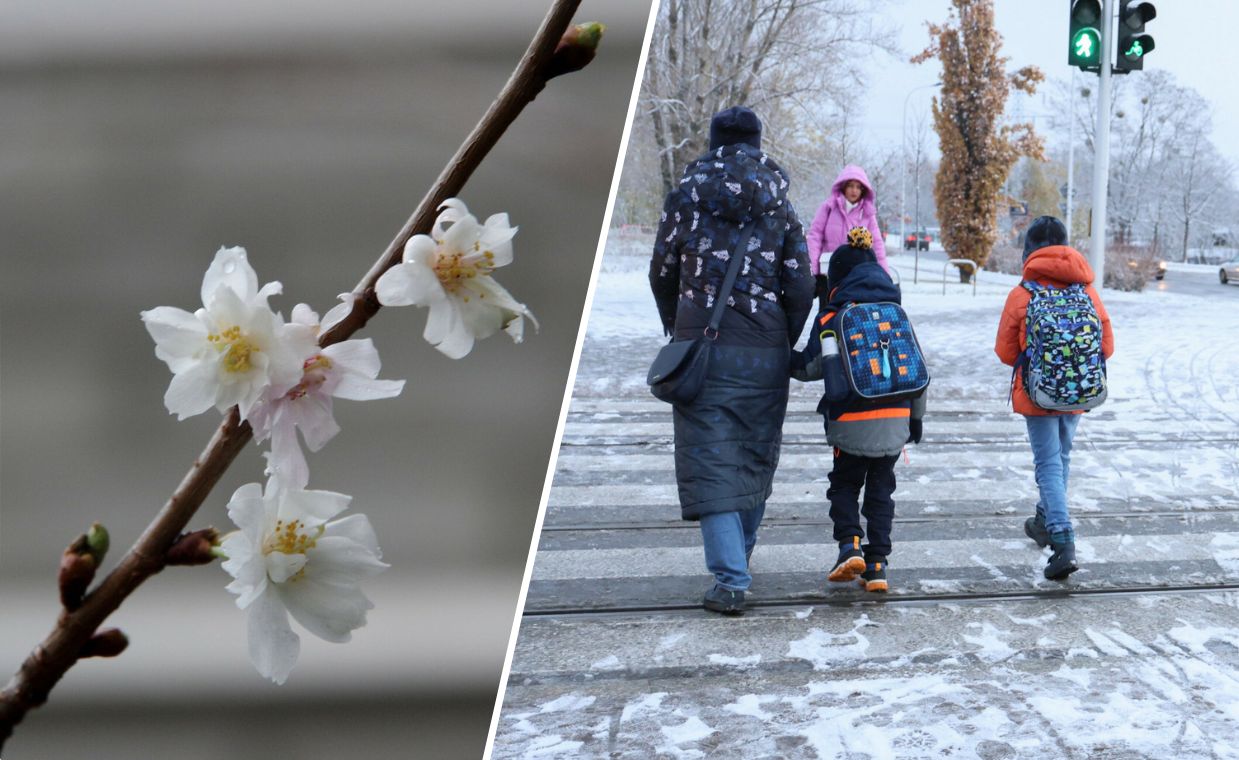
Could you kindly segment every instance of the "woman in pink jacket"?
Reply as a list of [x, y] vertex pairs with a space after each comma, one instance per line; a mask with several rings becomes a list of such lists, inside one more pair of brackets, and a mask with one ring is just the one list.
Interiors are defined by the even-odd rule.
[[883, 239], [878, 227], [873, 190], [863, 169], [855, 165], [847, 165], [836, 178], [832, 186], [830, 196], [818, 209], [811, 226], [807, 239], [811, 269], [818, 282], [819, 296], [825, 289], [825, 264], [822, 260], [823, 254], [828, 262], [831, 252], [847, 242], [848, 230], [854, 227], [867, 227], [873, 236], [873, 250], [880, 265], [889, 272]]

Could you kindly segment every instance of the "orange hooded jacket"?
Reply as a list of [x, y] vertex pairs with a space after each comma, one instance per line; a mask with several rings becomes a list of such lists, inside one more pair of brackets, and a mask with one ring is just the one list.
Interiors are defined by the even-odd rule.
[[[1024, 264], [1022, 279], [1060, 288], [1075, 283], [1092, 283], [1094, 273], [1084, 256], [1069, 246], [1058, 245], [1045, 247], [1034, 251]], [[999, 324], [994, 351], [1005, 365], [1014, 366], [1019, 356], [1026, 349], [1026, 310], [1032, 296], [1023, 286], [1016, 286], [1008, 295]], [[1021, 374], [1017, 372], [1012, 396], [1014, 412], [1029, 416], [1041, 416], [1055, 414], [1078, 414], [1083, 412], [1053, 412], [1042, 409], [1033, 404], [1023, 386]], [[1109, 359], [1114, 351], [1114, 339], [1109, 316], [1096, 290], [1089, 284], [1086, 291], [1092, 301], [1102, 325], [1102, 349], [1105, 358]]]

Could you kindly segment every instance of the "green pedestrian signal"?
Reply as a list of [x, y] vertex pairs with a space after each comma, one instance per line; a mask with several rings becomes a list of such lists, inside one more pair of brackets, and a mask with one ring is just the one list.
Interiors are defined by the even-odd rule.
[[1144, 33], [1146, 23], [1156, 17], [1156, 10], [1153, 4], [1139, 0], [1122, 0], [1119, 12], [1117, 28], [1117, 58], [1114, 73], [1124, 73], [1143, 69], [1144, 57], [1154, 50], [1155, 44], [1153, 37]]
[[1101, 63], [1101, 5], [1099, 0], [1072, 0], [1069, 21], [1070, 28], [1069, 35], [1068, 64], [1088, 71], [1099, 71]]
[[1077, 34], [1073, 48], [1073, 55], [1078, 59], [1085, 62], [1095, 63], [1097, 56], [1097, 50], [1099, 46], [1098, 38], [1093, 29], [1085, 29]]

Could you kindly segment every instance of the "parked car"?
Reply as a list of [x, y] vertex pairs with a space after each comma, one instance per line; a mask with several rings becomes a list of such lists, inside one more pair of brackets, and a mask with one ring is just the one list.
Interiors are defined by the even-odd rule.
[[1167, 270], [1167, 262], [1163, 259], [1159, 259], [1157, 262], [1157, 268], [1155, 276], [1154, 274], [1156, 280], [1164, 280]]
[[1238, 257], [1222, 265], [1219, 271], [1219, 281], [1224, 285], [1233, 282], [1239, 283], [1239, 257]]
[[918, 230], [907, 233], [904, 239], [903, 246], [905, 250], [917, 249], [927, 251], [932, 238], [925, 228], [921, 228]]

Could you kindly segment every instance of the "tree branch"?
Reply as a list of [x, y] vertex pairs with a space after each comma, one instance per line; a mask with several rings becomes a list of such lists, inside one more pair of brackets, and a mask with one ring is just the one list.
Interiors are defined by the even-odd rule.
[[[0, 695], [0, 749], [27, 712], [45, 703], [52, 688], [76, 662], [98, 627], [136, 588], [166, 565], [166, 553], [253, 434], [234, 406], [165, 505], [112, 572], [83, 601], [78, 609], [62, 612], [49, 636], [31, 652]], [[354, 289], [354, 305], [349, 315], [319, 339], [323, 347], [346, 339], [362, 327], [381, 308], [372, 289], [380, 276], [400, 261], [404, 245], [414, 234], [428, 232], [442, 200], [455, 196], [516, 117], [541, 92], [549, 78], [574, 68], [561, 60], [557, 46], [582, 0], [555, 0], [531, 44], [501, 92], [391, 243]]]

